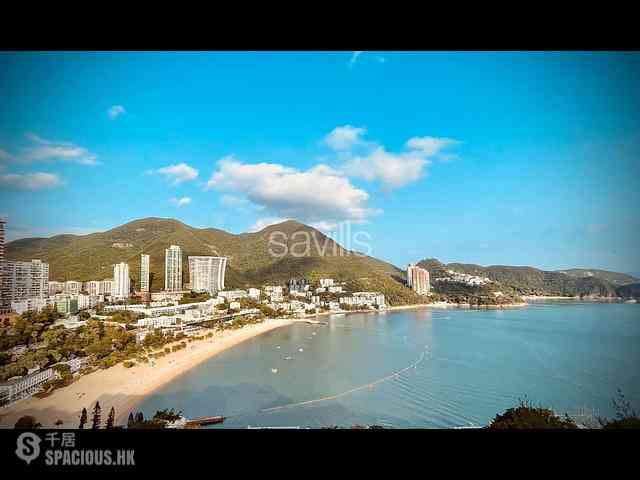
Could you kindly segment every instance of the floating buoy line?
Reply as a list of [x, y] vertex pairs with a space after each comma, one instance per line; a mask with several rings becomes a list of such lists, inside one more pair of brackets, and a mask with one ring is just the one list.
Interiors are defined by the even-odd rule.
[[[366, 389], [371, 389], [375, 386], [384, 382], [400, 377], [400, 375], [412, 369], [417, 369], [418, 365], [424, 361], [429, 351], [427, 345], [416, 361], [402, 369], [374, 381], [348, 390], [337, 394], [310, 400], [261, 409], [256, 412], [235, 414], [223, 418], [235, 418], [247, 416], [257, 413], [268, 413], [298, 407], [311, 405], [326, 401], [334, 400], [347, 395]], [[272, 373], [276, 373], [278, 369], [272, 369]]]

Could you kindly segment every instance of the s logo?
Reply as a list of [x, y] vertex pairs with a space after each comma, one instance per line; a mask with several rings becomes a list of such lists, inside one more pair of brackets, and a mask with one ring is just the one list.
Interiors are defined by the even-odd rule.
[[15, 452], [18, 458], [22, 459], [28, 464], [39, 456], [40, 452], [40, 448], [39, 446], [41, 439], [35, 434], [31, 432], [23, 432], [17, 439], [17, 448]]

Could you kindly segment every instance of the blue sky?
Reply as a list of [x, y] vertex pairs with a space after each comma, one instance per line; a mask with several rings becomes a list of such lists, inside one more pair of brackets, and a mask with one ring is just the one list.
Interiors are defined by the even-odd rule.
[[640, 148], [640, 55], [636, 53], [524, 52], [269, 52], [71, 53], [0, 53], [0, 215], [8, 217], [8, 239], [101, 231], [144, 216], [174, 217], [196, 227], [214, 227], [240, 233], [283, 218], [294, 218], [329, 231], [348, 220], [353, 231], [367, 231], [372, 254], [399, 265], [426, 257], [480, 264], [533, 265], [547, 270], [581, 266], [640, 273], [638, 249]]

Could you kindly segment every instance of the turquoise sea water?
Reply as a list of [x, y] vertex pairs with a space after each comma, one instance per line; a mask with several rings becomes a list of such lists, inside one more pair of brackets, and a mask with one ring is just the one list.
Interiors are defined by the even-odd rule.
[[[611, 400], [619, 387], [640, 410], [640, 305], [636, 304], [536, 303], [522, 309], [502, 310], [446, 310], [426, 309], [377, 314], [355, 314], [329, 317], [329, 326], [297, 324], [272, 331], [243, 343], [199, 365], [148, 397], [139, 407], [149, 416], [159, 408], [177, 408], [189, 418], [222, 414], [229, 417], [221, 427], [272, 426], [310, 426], [380, 424], [396, 427], [456, 427], [487, 424], [497, 413], [515, 404], [525, 396], [534, 403], [554, 408], [559, 413], [573, 413], [584, 406], [606, 416], [614, 415]], [[336, 396], [317, 402], [268, 411], [261, 410]]]

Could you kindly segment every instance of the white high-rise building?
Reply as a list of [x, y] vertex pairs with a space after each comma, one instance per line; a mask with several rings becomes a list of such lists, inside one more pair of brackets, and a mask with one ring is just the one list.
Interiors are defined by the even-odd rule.
[[165, 291], [182, 291], [182, 252], [180, 246], [172, 245], [167, 249], [165, 251]]
[[48, 296], [49, 292], [48, 280], [49, 276], [49, 267], [48, 263], [44, 263], [40, 260], [32, 260], [31, 262], [11, 261], [4, 262], [4, 270], [2, 291], [3, 293], [3, 301], [13, 302], [29, 298], [44, 298]]
[[149, 292], [149, 287], [150, 287], [149, 283], [150, 265], [150, 256], [145, 254], [141, 254], [141, 262], [140, 285], [140, 292]]
[[217, 292], [224, 290], [224, 280], [227, 262], [227, 257], [199, 256], [188, 256], [189, 268], [189, 274], [191, 289], [197, 292], [207, 292], [213, 295]]
[[116, 298], [129, 298], [130, 287], [129, 268], [128, 264], [122, 262], [113, 266], [114, 270], [113, 271], [114, 276], [112, 290], [112, 296]]
[[421, 268], [414, 264], [409, 264], [407, 268], [407, 285], [414, 290], [417, 294], [422, 295], [428, 295], [430, 292], [430, 279], [429, 272], [425, 269]]

